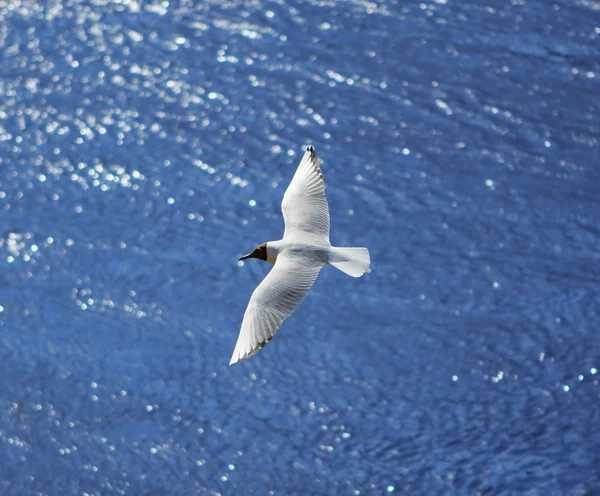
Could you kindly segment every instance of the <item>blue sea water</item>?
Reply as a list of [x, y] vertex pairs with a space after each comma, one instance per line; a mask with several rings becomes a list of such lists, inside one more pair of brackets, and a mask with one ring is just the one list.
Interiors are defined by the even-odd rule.
[[[600, 8], [595, 0], [434, 1], [276, 1], [6, 0], [0, 8], [0, 495], [172, 495], [442, 494], [499, 495], [600, 494]], [[326, 180], [334, 245], [370, 247], [373, 271], [358, 280], [326, 267], [303, 303], [268, 346], [246, 363], [228, 366], [248, 298], [270, 267], [258, 261], [236, 262], [258, 243], [279, 238], [284, 230], [279, 203], [306, 145], [315, 145]]]

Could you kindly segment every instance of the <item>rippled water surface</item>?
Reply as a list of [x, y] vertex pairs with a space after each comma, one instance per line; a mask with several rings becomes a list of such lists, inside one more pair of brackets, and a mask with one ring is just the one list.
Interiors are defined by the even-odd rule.
[[[585, 0], [455, 1], [267, 1], [3, 0], [0, 7], [0, 493], [6, 495], [276, 494], [600, 494], [600, 295], [600, 10], [597, 2]], [[332, 243], [370, 247], [373, 272], [355, 280], [329, 267], [271, 344], [246, 363], [228, 367], [247, 300], [269, 268], [259, 260], [238, 265], [237, 258], [261, 242], [279, 238], [284, 231], [279, 202], [306, 145], [313, 144], [322, 161], [332, 219]]]

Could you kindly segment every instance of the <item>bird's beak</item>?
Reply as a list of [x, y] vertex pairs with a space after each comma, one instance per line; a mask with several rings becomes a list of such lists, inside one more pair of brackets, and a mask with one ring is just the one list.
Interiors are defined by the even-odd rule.
[[251, 258], [252, 257], [252, 253], [248, 253], [250, 254], [247, 254], [239, 258], [239, 262], [240, 261]]

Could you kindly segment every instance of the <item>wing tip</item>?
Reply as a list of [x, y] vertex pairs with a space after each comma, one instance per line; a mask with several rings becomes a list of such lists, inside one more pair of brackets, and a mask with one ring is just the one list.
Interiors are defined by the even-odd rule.
[[250, 355], [247, 353], [238, 349], [236, 345], [236, 348], [233, 353], [229, 363], [230, 366], [244, 361], [248, 359]]
[[269, 342], [271, 342], [274, 336], [269, 336], [265, 341], [261, 341], [248, 351], [243, 351], [236, 348], [232, 356], [229, 364], [230, 366], [247, 360], [254, 355], [264, 348]]
[[323, 183], [323, 186], [325, 186], [324, 181], [323, 175], [319, 162], [319, 160], [316, 154], [314, 147], [311, 145], [306, 148], [306, 152], [310, 153], [310, 161], [315, 169], [316, 172]]
[[319, 163], [318, 158], [316, 154], [316, 152], [313, 146], [312, 145], [307, 147], [306, 152], [310, 153], [310, 158], [314, 165], [315, 164], [317, 167], [318, 168], [319, 167]]

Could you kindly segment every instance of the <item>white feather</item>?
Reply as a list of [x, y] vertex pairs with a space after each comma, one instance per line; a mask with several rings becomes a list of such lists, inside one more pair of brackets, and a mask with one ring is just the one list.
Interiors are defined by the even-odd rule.
[[282, 202], [282, 208], [285, 224], [284, 238], [300, 231], [314, 234], [324, 238], [329, 242], [330, 224], [329, 208], [325, 194], [325, 185], [317, 156], [311, 146], [305, 153], [289, 186], [284, 195]]
[[286, 255], [281, 254], [278, 258], [276, 264], [253, 293], [245, 313], [237, 343], [230, 361], [230, 365], [247, 359], [264, 347], [274, 336], [285, 319], [291, 315], [314, 284], [322, 265], [307, 264], [302, 256]]

